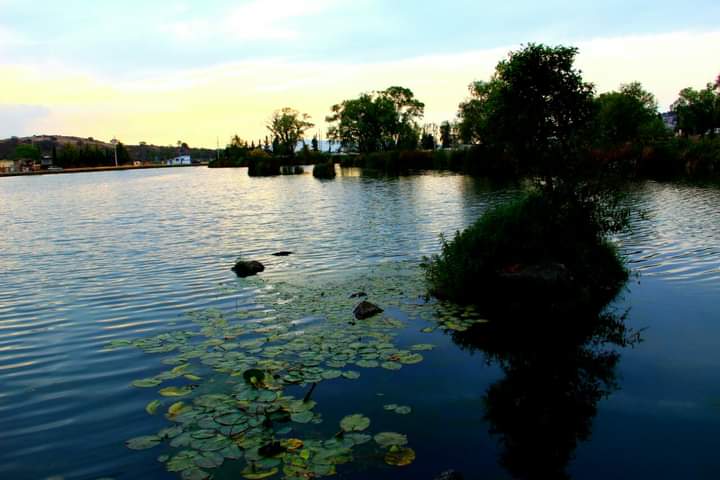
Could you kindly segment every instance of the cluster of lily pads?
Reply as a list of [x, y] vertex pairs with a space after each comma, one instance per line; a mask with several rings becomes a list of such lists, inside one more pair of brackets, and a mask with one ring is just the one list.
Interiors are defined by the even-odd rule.
[[[147, 414], [163, 413], [171, 425], [154, 434], [130, 439], [127, 448], [143, 450], [167, 443], [172, 449], [157, 458], [172, 472], [178, 472], [186, 480], [204, 480], [227, 462], [245, 462], [241, 475], [250, 480], [280, 476], [292, 480], [324, 477], [335, 474], [337, 466], [352, 462], [354, 450], [365, 443], [379, 448], [386, 464], [397, 466], [409, 465], [416, 458], [406, 436], [396, 432], [365, 433], [372, 421], [359, 413], [341, 419], [339, 432], [325, 440], [311, 433], [300, 439], [295, 430], [302, 430], [304, 424], [318, 424], [324, 421], [311, 394], [320, 383], [353, 381], [361, 377], [363, 369], [381, 368], [394, 371], [423, 362], [422, 352], [434, 349], [432, 344], [420, 344], [398, 347], [394, 339], [406, 324], [387, 313], [389, 307], [397, 307], [413, 318], [440, 319], [439, 328], [464, 329], [481, 320], [468, 311], [443, 311], [447, 307], [424, 300], [421, 271], [406, 264], [389, 264], [356, 278], [331, 285], [294, 285], [290, 283], [265, 284], [255, 278], [255, 306], [229, 313], [214, 309], [191, 312], [189, 316], [197, 328], [164, 333], [148, 338], [114, 341], [108, 347], [134, 346], [148, 353], [169, 355], [161, 361], [170, 368], [160, 374], [133, 382], [136, 388], [157, 388], [160, 396], [171, 400], [155, 399], [146, 406]], [[367, 320], [353, 321], [352, 308], [358, 302], [349, 295], [359, 287], [387, 312]], [[392, 404], [384, 409], [403, 415], [411, 414], [412, 407]], [[297, 399], [286, 391], [293, 388], [306, 394]], [[437, 326], [422, 330], [433, 331]]]

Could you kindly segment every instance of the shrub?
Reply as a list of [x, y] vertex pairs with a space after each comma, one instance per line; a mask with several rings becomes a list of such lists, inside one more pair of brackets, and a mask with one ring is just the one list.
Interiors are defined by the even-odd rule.
[[324, 163], [320, 163], [314, 166], [313, 171], [313, 177], [321, 179], [331, 179], [336, 177], [335, 165], [333, 161], [329, 161]]
[[247, 161], [248, 165], [248, 176], [272, 176], [280, 174], [281, 163], [279, 159], [271, 157], [268, 153], [262, 150], [257, 149], [249, 152], [249, 157]]
[[[619, 228], [613, 222], [624, 222], [622, 218], [613, 219], [601, 204], [556, 198], [535, 191], [514, 202], [489, 210], [473, 225], [448, 242], [443, 239], [442, 253], [424, 261], [424, 266], [431, 293], [439, 298], [467, 304], [476, 304], [488, 311], [497, 312], [514, 309], [537, 308], [535, 302], [555, 308], [558, 304], [579, 303], [594, 307], [603, 306], [614, 297], [627, 279], [627, 272], [615, 249], [605, 238], [605, 233]], [[548, 288], [519, 281], [517, 273], [538, 267], [542, 278], [542, 269], [551, 266], [555, 269], [550, 276], [563, 269], [567, 270], [567, 281], [548, 282]]]

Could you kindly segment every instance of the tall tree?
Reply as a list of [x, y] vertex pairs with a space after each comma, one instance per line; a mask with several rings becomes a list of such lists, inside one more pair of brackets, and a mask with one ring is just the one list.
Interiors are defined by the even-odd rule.
[[658, 114], [658, 104], [654, 95], [644, 89], [640, 83], [634, 81], [633, 83], [621, 85], [620, 90], [601, 94], [595, 101], [596, 107], [596, 118], [594, 128], [595, 137], [602, 143], [608, 145], [616, 145], [627, 142], [640, 141], [661, 136], [668, 132]]
[[461, 131], [464, 138], [488, 144], [500, 149], [514, 160], [522, 170], [540, 175], [552, 186], [552, 177], [560, 174], [578, 158], [578, 147], [593, 116], [594, 86], [583, 81], [581, 73], [573, 67], [577, 49], [563, 46], [551, 47], [540, 44], [529, 44], [522, 49], [511, 52], [506, 60], [500, 61], [490, 82], [475, 82], [471, 87], [472, 98], [460, 106]]
[[678, 120], [678, 127], [684, 135], [705, 135], [714, 131], [714, 129], [720, 127], [720, 93], [717, 84], [708, 83], [704, 89], [698, 90], [689, 87], [684, 89], [680, 92], [679, 97], [672, 105], [671, 110], [677, 114]]
[[449, 121], [444, 121], [440, 127], [440, 132], [441, 146], [443, 149], [447, 149], [452, 148], [452, 127]]
[[273, 144], [277, 140], [278, 150], [273, 149], [276, 154], [294, 155], [296, 147], [301, 140], [304, 141], [304, 133], [315, 125], [309, 121], [311, 120], [309, 115], [287, 107], [274, 112], [267, 126], [273, 137]]
[[325, 120], [332, 124], [327, 133], [328, 139], [338, 141], [344, 149], [355, 150], [365, 153], [402, 148], [415, 149], [420, 135], [420, 131], [417, 121], [424, 115], [424, 104], [415, 98], [413, 92], [407, 88], [394, 86], [383, 91], [364, 94], [355, 99], [346, 100], [333, 106], [330, 114]]

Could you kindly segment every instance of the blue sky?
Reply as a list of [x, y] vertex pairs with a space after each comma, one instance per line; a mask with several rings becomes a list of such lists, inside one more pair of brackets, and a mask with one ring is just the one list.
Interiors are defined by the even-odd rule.
[[[113, 93], [127, 93], [127, 82], [146, 86], [157, 81], [174, 89], [189, 88], [187, 79], [215, 75], [238, 75], [238, 65], [254, 66], [271, 63], [272, 77], [254, 76], [237, 87], [293, 90], [292, 82], [303, 83], [305, 92], [314, 85], [310, 79], [313, 64], [328, 69], [359, 69], [364, 82], [338, 77], [354, 92], [385, 88], [387, 82], [398, 83], [380, 73], [378, 65], [392, 65], [401, 74], [403, 62], [414, 62], [415, 72], [423, 73], [417, 63], [425, 59], [434, 70], [457, 61], [466, 52], [484, 58], [479, 52], [493, 52], [495, 58], [465, 69], [451, 68], [446, 75], [467, 75], [454, 87], [454, 100], [438, 109], [437, 118], [449, 115], [466, 93], [463, 85], [488, 75], [494, 63], [509, 49], [528, 42], [575, 44], [606, 59], [623, 54], [625, 40], [633, 53], [633, 42], [645, 42], [634, 54], [644, 58], [648, 51], [657, 56], [647, 68], [659, 76], [664, 68], [688, 70], [687, 81], [699, 86], [712, 78], [690, 78], [700, 72], [720, 71], [720, 47], [709, 34], [720, 33], [720, 1], [685, 2], [635, 0], [594, 2], [526, 1], [484, 2], [464, 0], [446, 0], [441, 2], [357, 0], [171, 1], [96, 1], [0, 0], [0, 74], [17, 77], [18, 68], [54, 74], [57, 83], [72, 82], [94, 91], [102, 101], [72, 107], [69, 93], [57, 94], [58, 85], [47, 85], [48, 95], [38, 95], [36, 101], [19, 91], [20, 80], [0, 94], [0, 119], [19, 111], [23, 118], [34, 118], [46, 111], [46, 123], [24, 123], [23, 129], [80, 127], [79, 114], [90, 125], [93, 113], [112, 106]], [[670, 49], [679, 42], [669, 34], [682, 34], [683, 49], [694, 52], [692, 62], [676, 51], [665, 66], [655, 50]], [[603, 63], [588, 56], [586, 70], [621, 69], [623, 64]], [[659, 85], [661, 105], [671, 102], [670, 96], [685, 85]], [[292, 98], [267, 97], [268, 114]], [[618, 74], [610, 80], [588, 78], [597, 84], [637, 80]], [[262, 130], [259, 107], [253, 105], [254, 130]], [[616, 52], [596, 50], [596, 42], [606, 42]], [[137, 99], [139, 109], [147, 108], [147, 98]], [[342, 99], [329, 97], [322, 109]], [[437, 83], [437, 88], [449, 88], [449, 81]], [[274, 86], [281, 76], [288, 84]], [[21, 74], [36, 81], [33, 72]], [[0, 135], [9, 134], [0, 125]], [[185, 78], [180, 86], [172, 81]], [[651, 60], [636, 57], [638, 63]], [[244, 127], [251, 129], [249, 117]], [[182, 111], [192, 113], [189, 105]]]
[[[25, 1], [0, 0], [0, 29], [16, 37], [21, 44], [5, 55], [16, 61], [57, 61], [102, 72], [131, 75], [133, 70], [196, 67], [241, 60], [276, 57], [304, 60], [337, 60], [361, 62], [404, 58], [413, 56], [492, 48], [533, 41], [572, 43], [590, 38], [676, 31], [715, 29], [720, 21], [720, 1], [698, 1], [684, 4], [677, 1], [606, 1], [600, 2], [526, 1], [482, 2], [467, 0], [446, 0], [441, 2], [353, 0], [299, 2], [209, 1], [200, 2], [156, 1]], [[289, 4], [300, 5], [291, 12], [283, 12]]]

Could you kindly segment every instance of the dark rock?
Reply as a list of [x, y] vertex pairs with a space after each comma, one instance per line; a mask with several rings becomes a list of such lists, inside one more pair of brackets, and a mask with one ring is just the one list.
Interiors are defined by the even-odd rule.
[[293, 254], [293, 252], [287, 251], [283, 251], [272, 254], [272, 255], [276, 257], [285, 257], [289, 256]]
[[463, 476], [460, 473], [453, 470], [449, 470], [447, 471], [442, 473], [433, 480], [463, 480]]
[[259, 262], [255, 261], [238, 261], [232, 269], [236, 274], [239, 277], [243, 278], [256, 275], [257, 274], [264, 271], [265, 269], [264, 265]]
[[353, 298], [361, 298], [369, 296], [364, 292], [360, 291], [361, 292], [354, 293], [351, 295], [350, 296], [351, 300]]
[[377, 306], [367, 301], [363, 301], [355, 307], [354, 312], [353, 312], [356, 319], [361, 320], [369, 318], [374, 316], [383, 312], [383, 310]]

